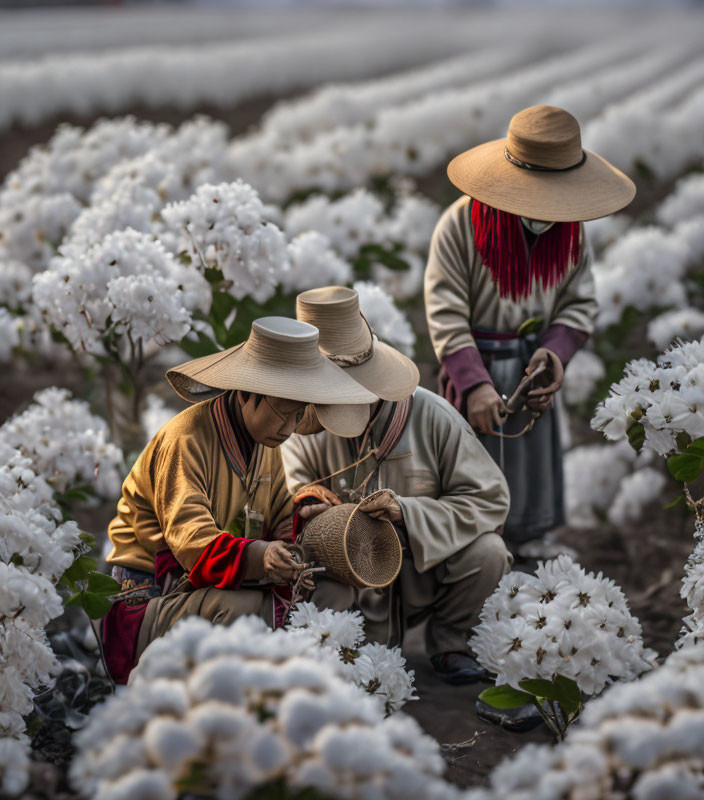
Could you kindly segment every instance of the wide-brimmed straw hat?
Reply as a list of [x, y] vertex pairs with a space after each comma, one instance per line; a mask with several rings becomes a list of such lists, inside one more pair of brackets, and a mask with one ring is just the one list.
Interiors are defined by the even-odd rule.
[[184, 399], [192, 403], [208, 399], [229, 390], [238, 390], [315, 404], [321, 423], [336, 435], [354, 436], [359, 434], [359, 422], [350, 420], [346, 408], [358, 405], [365, 409], [378, 398], [323, 355], [318, 348], [318, 330], [310, 324], [284, 317], [265, 317], [254, 321], [248, 341], [232, 348], [190, 361], [169, 370], [166, 376], [174, 390]]
[[334, 506], [310, 520], [297, 542], [302, 546], [305, 558], [325, 567], [326, 575], [340, 582], [363, 588], [382, 588], [389, 585], [398, 576], [402, 561], [402, 548], [393, 524], [386, 519], [375, 519], [367, 514], [357, 505], [348, 503]]
[[635, 185], [626, 175], [598, 155], [582, 148], [579, 122], [564, 109], [540, 104], [520, 111], [511, 119], [507, 137], [482, 144], [455, 157], [448, 166], [448, 175], [453, 184], [470, 197], [497, 209], [537, 220], [567, 222], [584, 221], [606, 216], [627, 206], [636, 195]]
[[390, 346], [378, 340], [360, 310], [358, 293], [354, 289], [338, 286], [330, 286], [303, 292], [297, 296], [296, 314], [298, 319], [316, 326], [320, 330], [319, 348], [335, 364], [344, 368], [346, 373], [383, 400], [394, 401], [401, 400], [411, 395], [419, 383], [419, 372], [412, 360]]

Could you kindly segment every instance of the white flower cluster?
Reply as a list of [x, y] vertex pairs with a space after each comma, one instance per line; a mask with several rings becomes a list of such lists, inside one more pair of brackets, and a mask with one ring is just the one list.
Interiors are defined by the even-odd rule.
[[651, 668], [655, 652], [644, 649], [639, 621], [631, 615], [623, 592], [613, 581], [584, 571], [565, 554], [540, 564], [535, 575], [513, 572], [503, 577], [494, 593], [487, 599], [480, 613], [480, 622], [469, 642], [482, 666], [497, 674], [497, 685], [508, 683], [516, 689], [522, 679], [536, 678], [552, 680], [558, 675], [575, 680], [582, 693], [597, 694], [608, 684], [617, 679], [632, 680], [642, 672]]
[[704, 724], [704, 649], [701, 645], [688, 647], [670, 656], [663, 666], [633, 682], [614, 685], [586, 707], [579, 725], [569, 730], [565, 742], [555, 748], [542, 745], [528, 745], [516, 756], [501, 763], [491, 775], [490, 788], [469, 791], [464, 800], [502, 800], [509, 797], [513, 800], [582, 800], [589, 798], [616, 800], [627, 797], [636, 800], [665, 800], [701, 797], [704, 759], [701, 743], [701, 731]]
[[344, 677], [343, 664], [326, 648], [321, 650], [314, 635], [304, 630], [269, 630], [259, 618], [243, 617], [225, 629], [198, 618], [187, 619], [147, 648], [131, 678], [129, 686], [92, 712], [87, 725], [76, 737], [78, 755], [71, 767], [72, 782], [83, 796], [111, 800], [128, 797], [134, 800], [173, 800], [183, 791], [223, 798], [238, 798], [267, 781], [281, 779], [294, 790], [309, 786], [333, 797], [405, 800], [455, 797], [457, 791], [441, 779], [444, 765], [437, 744], [411, 719], [400, 713], [385, 720], [378, 704]]
[[203, 270], [208, 267], [219, 268], [227, 281], [231, 282], [230, 292], [239, 300], [249, 295], [262, 304], [271, 298], [284, 275], [290, 268], [285, 237], [278, 227], [266, 221], [265, 208], [256, 191], [249, 185], [239, 180], [231, 184], [203, 184], [188, 200], [167, 206], [162, 213], [164, 220], [174, 234], [181, 236], [177, 248], [188, 253], [193, 263]]
[[606, 250], [601, 260], [594, 265], [596, 294], [600, 309], [596, 326], [603, 328], [620, 320], [625, 309], [630, 306], [642, 312], [669, 306], [683, 308], [687, 306], [687, 295], [683, 281], [688, 270], [696, 265], [704, 254], [704, 217], [696, 217], [677, 224], [671, 231], [655, 226], [649, 226], [633, 229]]
[[635, 521], [642, 517], [647, 506], [656, 501], [663, 491], [667, 482], [666, 477], [661, 470], [646, 466], [625, 477], [618, 485], [618, 489], [608, 511], [608, 520], [612, 525], [621, 526], [628, 522]]
[[657, 363], [643, 358], [626, 364], [624, 378], [611, 386], [610, 394], [597, 408], [591, 424], [594, 429], [602, 431], [608, 440], [623, 440], [630, 426], [637, 422], [644, 426], [645, 436], [644, 448], [650, 449], [661, 455], [666, 455], [676, 449], [676, 436], [681, 433], [687, 433], [693, 440], [704, 436], [704, 340], [676, 344], [657, 357]]
[[328, 285], [345, 285], [352, 280], [352, 269], [349, 263], [340, 257], [333, 249], [329, 238], [313, 229], [293, 237], [288, 246], [288, 254], [290, 269], [282, 273], [282, 287], [287, 293], [303, 291]]
[[33, 148], [17, 168], [6, 177], [0, 193], [0, 229], [3, 233], [2, 246], [8, 257], [19, 260], [36, 270], [45, 268], [50, 258], [84, 205], [88, 202], [95, 183], [117, 163], [143, 154], [165, 138], [168, 132], [168, 126], [135, 121], [133, 116], [115, 120], [100, 120], [88, 130], [63, 124], [45, 146]]
[[587, 401], [594, 391], [598, 382], [603, 379], [606, 373], [603, 361], [595, 354], [588, 350], [582, 349], [577, 352], [569, 363], [565, 371], [563, 389], [563, 395], [568, 405], [578, 405]]
[[[594, 444], [577, 446], [566, 453], [564, 459], [565, 493], [567, 519], [572, 527], [596, 527], [602, 517], [607, 517], [614, 525], [640, 517], [647, 503], [656, 500], [665, 483], [664, 476], [656, 470], [646, 467], [653, 454], [649, 452], [637, 454], [625, 440], [614, 444]], [[650, 482], [650, 489], [645, 488]]]
[[[418, 195], [399, 195], [391, 212], [387, 213], [378, 197], [365, 189], [359, 189], [333, 201], [322, 195], [313, 195], [304, 202], [290, 206], [285, 213], [285, 228], [289, 236], [315, 230], [325, 235], [335, 250], [345, 258], [355, 260], [363, 246], [374, 244], [389, 248], [395, 245], [401, 248], [395, 255], [409, 263], [409, 270], [401, 271], [392, 270], [379, 263], [372, 264], [375, 281], [395, 298], [407, 298], [416, 295], [420, 289], [429, 243], [441, 211], [436, 204]], [[324, 285], [319, 279], [317, 286]]]
[[0, 427], [0, 795], [11, 796], [21, 792], [27, 782], [29, 740], [25, 734], [24, 716], [32, 710], [35, 690], [50, 686], [59, 666], [48, 642], [44, 629], [48, 622], [62, 613], [63, 605], [55, 587], [57, 581], [74, 560], [74, 550], [80, 542], [80, 533], [75, 522], [61, 523], [61, 513], [53, 501], [53, 490], [38, 472], [31, 460], [3, 440], [4, 431]]
[[695, 546], [685, 565], [685, 575], [682, 580], [682, 585], [680, 593], [689, 608], [691, 613], [684, 618], [684, 626], [676, 646], [682, 647], [690, 643], [696, 644], [701, 647], [701, 643], [704, 638], [704, 523], [699, 516], [694, 527]]
[[403, 313], [395, 305], [392, 298], [379, 286], [371, 282], [357, 281], [352, 286], [359, 296], [360, 308], [378, 338], [388, 343], [407, 355], [412, 356], [416, 337], [410, 323]]
[[312, 603], [300, 603], [292, 613], [290, 619], [290, 627], [294, 629], [305, 629], [313, 635], [322, 647], [331, 649], [338, 654], [345, 666], [346, 674], [350, 680], [378, 699], [387, 714], [400, 709], [407, 701], [415, 699], [413, 683], [414, 673], [405, 669], [406, 661], [398, 647], [392, 648], [376, 643], [361, 644], [364, 639], [363, 616], [358, 612], [336, 612], [329, 609], [320, 610]]
[[48, 321], [64, 335], [75, 349], [100, 355], [105, 352], [105, 337], [112, 334], [124, 335], [133, 346], [147, 346], [181, 339], [190, 329], [192, 311], [196, 309], [207, 311], [210, 301], [210, 291], [207, 282], [197, 270], [182, 264], [151, 236], [128, 228], [108, 235], [100, 242], [84, 250], [70, 246], [52, 261], [50, 269], [35, 276], [33, 291], [34, 301]]
[[140, 418], [140, 422], [145, 434], [145, 439], [148, 443], [153, 438], [162, 426], [179, 412], [175, 409], [167, 406], [162, 398], [154, 394], [149, 394], [146, 399], [145, 407]]
[[704, 312], [694, 308], [687, 308], [666, 312], [657, 316], [648, 323], [647, 330], [648, 338], [659, 350], [663, 350], [678, 339], [690, 340], [700, 338], [704, 333]]
[[101, 497], [112, 499], [119, 494], [124, 469], [123, 454], [117, 446], [110, 442], [107, 423], [100, 417], [91, 413], [87, 402], [71, 398], [69, 390], [53, 387], [38, 392], [27, 409], [6, 421], [0, 430], [0, 441], [19, 450], [31, 461], [32, 469], [45, 478], [54, 491], [61, 493], [72, 487], [88, 488]]

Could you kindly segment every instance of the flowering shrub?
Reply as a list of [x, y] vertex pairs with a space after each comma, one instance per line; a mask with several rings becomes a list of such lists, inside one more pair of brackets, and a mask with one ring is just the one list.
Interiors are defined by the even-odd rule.
[[100, 417], [91, 413], [87, 403], [72, 398], [68, 390], [53, 387], [37, 393], [31, 405], [24, 411], [6, 421], [0, 430], [0, 441], [20, 450], [30, 461], [33, 470], [44, 477], [55, 492], [61, 495], [77, 490], [99, 495], [111, 500], [119, 494], [124, 468], [122, 452], [110, 441], [106, 422]]
[[81, 542], [76, 522], [61, 522], [61, 512], [52, 499], [52, 490], [46, 481], [33, 470], [32, 461], [0, 439], [0, 793], [14, 794], [22, 790], [27, 781], [29, 739], [25, 734], [24, 716], [32, 710], [35, 691], [49, 686], [59, 667], [43, 630], [47, 623], [61, 614], [64, 609], [55, 584], [75, 559], [74, 550]]
[[271, 298], [282, 276], [289, 268], [285, 238], [280, 230], [266, 220], [263, 203], [254, 189], [241, 181], [230, 184], [202, 184], [189, 200], [167, 206], [161, 214], [172, 231], [182, 236], [178, 249], [186, 254], [200, 270], [215, 269], [220, 271], [233, 297], [238, 300], [250, 295], [260, 304]]
[[[344, 798], [371, 796], [382, 798], [451, 798], [457, 792], [441, 779], [444, 764], [436, 743], [421, 732], [416, 722], [400, 713], [385, 720], [380, 705], [345, 678], [345, 667], [328, 646], [320, 650], [316, 634], [301, 629], [270, 631], [260, 618], [244, 617], [225, 629], [198, 618], [187, 619], [145, 650], [127, 688], [93, 711], [87, 725], [77, 736], [78, 755], [71, 767], [72, 782], [83, 796], [112, 800], [124, 797], [176, 798], [181, 791], [224, 798], [240, 798], [256, 787], [274, 783], [295, 789], [312, 786], [325, 795]], [[346, 642], [354, 641], [355, 619], [338, 616], [331, 627]]]
[[[591, 424], [610, 438], [623, 437], [624, 430], [634, 448], [651, 449], [667, 457], [667, 467], [675, 479], [684, 482], [684, 496], [688, 505], [695, 513], [695, 547], [686, 564], [681, 593], [691, 612], [685, 619], [681, 637], [677, 644], [681, 646], [691, 641], [698, 642], [704, 630], [704, 547], [702, 540], [704, 533], [704, 498], [694, 500], [687, 485], [704, 473], [704, 339], [697, 341], [677, 344], [658, 357], [656, 363], [643, 359], [626, 365], [624, 378], [612, 387], [610, 396], [597, 409]], [[642, 496], [647, 496], [647, 486], [642, 486]]]
[[577, 716], [581, 708], [581, 693], [595, 695], [615, 679], [632, 680], [642, 672], [651, 668], [655, 652], [644, 649], [638, 620], [631, 615], [623, 592], [611, 581], [599, 574], [587, 573], [566, 555], [539, 565], [535, 575], [513, 572], [503, 577], [494, 593], [487, 599], [480, 613], [480, 622], [470, 643], [481, 665], [496, 675], [496, 688], [482, 692], [481, 698], [500, 707], [519, 706], [533, 701], [543, 711], [535, 696], [550, 700], [544, 715], [553, 732], [561, 738], [567, 724]]
[[634, 682], [614, 685], [585, 708], [580, 725], [570, 730], [564, 743], [555, 748], [539, 745], [528, 745], [515, 757], [500, 764], [492, 773], [490, 788], [471, 791], [465, 795], [466, 800], [502, 800], [508, 796], [517, 800], [581, 800], [585, 798], [602, 798], [609, 800], [626, 797], [636, 800], [669, 800], [673, 798], [695, 798], [701, 795], [704, 766], [700, 737], [700, 732], [704, 723], [704, 649], [699, 645], [686, 648], [670, 656], [664, 665]]
[[618, 440], [627, 437], [635, 447], [649, 449], [661, 455], [667, 455], [676, 450], [679, 442], [685, 444], [704, 436], [704, 340], [677, 344], [659, 356], [656, 362], [645, 359], [634, 360], [626, 365], [624, 379], [612, 385], [609, 397], [600, 403], [592, 420], [592, 427], [603, 432], [609, 440]]
[[294, 629], [305, 629], [315, 637], [321, 647], [330, 649], [337, 653], [343, 663], [346, 677], [379, 700], [387, 714], [399, 709], [409, 700], [415, 699], [413, 686], [414, 672], [404, 670], [406, 661], [398, 647], [392, 648], [376, 643], [361, 644], [364, 639], [363, 617], [360, 612], [335, 612], [329, 609], [319, 610], [313, 603], [300, 603], [292, 613], [290, 619], [290, 627]]

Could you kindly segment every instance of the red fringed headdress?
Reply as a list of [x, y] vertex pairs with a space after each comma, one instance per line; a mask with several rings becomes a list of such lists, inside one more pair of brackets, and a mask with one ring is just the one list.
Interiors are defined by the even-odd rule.
[[494, 283], [498, 286], [501, 297], [510, 297], [515, 300], [527, 297], [531, 292], [534, 281], [539, 281], [544, 289], [558, 285], [563, 279], [570, 264], [576, 264], [579, 260], [581, 251], [580, 222], [557, 222], [545, 232], [538, 235], [530, 253], [520, 217], [473, 200], [471, 204], [471, 219], [474, 231], [474, 243], [486, 266], [490, 269]]

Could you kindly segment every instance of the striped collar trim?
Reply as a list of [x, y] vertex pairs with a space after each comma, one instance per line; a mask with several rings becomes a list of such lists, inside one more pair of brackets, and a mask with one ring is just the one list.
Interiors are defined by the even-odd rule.
[[249, 436], [239, 425], [230, 405], [230, 392], [218, 396], [211, 401], [211, 413], [222, 449], [231, 469], [243, 480], [247, 472], [249, 461], [242, 446]]

